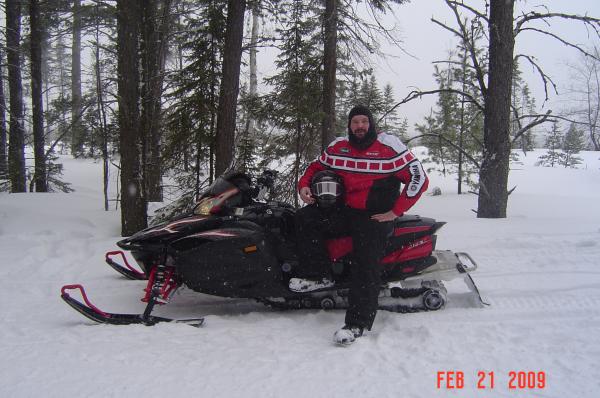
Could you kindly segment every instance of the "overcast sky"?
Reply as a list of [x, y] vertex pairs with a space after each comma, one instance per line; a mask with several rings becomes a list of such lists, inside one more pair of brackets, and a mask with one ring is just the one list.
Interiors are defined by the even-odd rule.
[[[386, 51], [394, 57], [374, 60], [376, 75], [381, 87], [389, 82], [394, 88], [394, 93], [397, 100], [403, 99], [414, 87], [424, 90], [436, 89], [436, 84], [434, 78], [432, 61], [443, 60], [450, 49], [456, 48], [457, 41], [450, 33], [431, 21], [433, 17], [454, 27], [454, 18], [443, 0], [413, 0], [408, 4], [394, 7], [394, 17], [388, 15], [385, 20], [388, 27], [396, 26], [398, 35], [403, 41], [402, 46], [410, 55], [397, 48], [386, 47]], [[568, 48], [551, 38], [531, 33], [523, 33], [518, 36], [516, 52], [529, 54], [537, 57], [547, 72], [557, 84], [561, 93], [569, 84], [567, 62], [576, 62], [578, 55], [577, 51]], [[544, 3], [552, 12], [559, 12], [600, 17], [600, 0], [517, 0], [518, 10], [529, 10]], [[399, 110], [399, 116], [408, 118], [411, 130], [416, 122], [421, 123], [437, 100], [434, 94], [401, 106]], [[588, 33], [581, 23], [554, 20], [550, 28], [573, 42], [590, 46], [592, 42]], [[542, 105], [544, 97], [543, 85], [530, 66], [522, 64], [521, 68], [528, 84], [534, 93], [538, 106]], [[275, 53], [262, 49], [259, 55], [259, 78], [264, 78], [274, 73], [272, 62]], [[556, 113], [561, 106], [556, 96], [552, 93], [550, 102], [545, 105], [544, 110], [551, 108]], [[481, 0], [472, 0], [469, 4], [483, 4]]]

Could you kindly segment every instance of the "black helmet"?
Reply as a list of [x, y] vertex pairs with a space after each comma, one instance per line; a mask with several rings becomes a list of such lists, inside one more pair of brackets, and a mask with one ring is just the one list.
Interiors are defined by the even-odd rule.
[[319, 207], [327, 208], [336, 204], [342, 197], [344, 190], [343, 181], [341, 177], [331, 170], [325, 170], [316, 173], [313, 177], [311, 185], [311, 191], [316, 200]]

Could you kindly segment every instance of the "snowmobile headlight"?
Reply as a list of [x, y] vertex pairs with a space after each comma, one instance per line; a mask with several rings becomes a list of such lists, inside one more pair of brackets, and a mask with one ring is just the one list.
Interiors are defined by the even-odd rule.
[[203, 198], [196, 206], [194, 210], [194, 214], [199, 215], [209, 215], [212, 213], [210, 212], [213, 207], [213, 198]]

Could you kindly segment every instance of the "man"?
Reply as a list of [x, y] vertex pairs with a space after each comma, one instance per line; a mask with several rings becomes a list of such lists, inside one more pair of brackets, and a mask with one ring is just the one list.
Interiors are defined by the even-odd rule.
[[[378, 307], [378, 297], [381, 286], [379, 259], [383, 256], [387, 237], [394, 227], [392, 221], [412, 207], [427, 188], [428, 180], [421, 164], [397, 137], [384, 133], [377, 133], [373, 117], [369, 109], [359, 105], [351, 109], [348, 116], [348, 137], [340, 137], [333, 141], [319, 158], [311, 163], [299, 181], [299, 193], [302, 200], [309, 205], [298, 210], [296, 217], [300, 263], [316, 274], [318, 270], [330, 269], [328, 255], [324, 243], [324, 237], [344, 233], [352, 236], [354, 261], [350, 274], [349, 305], [345, 319], [345, 325], [334, 334], [334, 341], [339, 344], [350, 344], [358, 337], [362, 336], [364, 329], [371, 330]], [[315, 173], [330, 169], [343, 180], [344, 189], [343, 206], [324, 211], [317, 208], [310, 186]], [[316, 282], [318, 288], [331, 286], [333, 282], [324, 280]], [[404, 186], [400, 192], [401, 182]]]

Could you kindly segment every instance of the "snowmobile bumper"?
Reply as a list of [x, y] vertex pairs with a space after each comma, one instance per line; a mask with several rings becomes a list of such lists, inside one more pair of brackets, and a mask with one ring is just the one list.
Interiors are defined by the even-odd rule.
[[[149, 278], [142, 272], [137, 270], [131, 266], [127, 260], [123, 251], [112, 251], [106, 253], [105, 258], [106, 263], [112, 268], [127, 278], [133, 280], [146, 280]], [[113, 260], [113, 257], [120, 255], [122, 259], [125, 266], [121, 265], [117, 261]]]
[[[78, 284], [73, 285], [66, 285], [61, 288], [61, 298], [71, 307], [89, 319], [99, 323], [115, 325], [120, 325], [141, 324], [149, 326], [165, 322], [182, 323], [197, 327], [203, 326], [204, 318], [187, 319], [178, 320], [154, 316], [147, 314], [127, 314], [111, 313], [103, 311], [92, 304], [87, 297], [84, 288]], [[69, 295], [68, 290], [79, 290], [84, 303], [80, 302]]]

